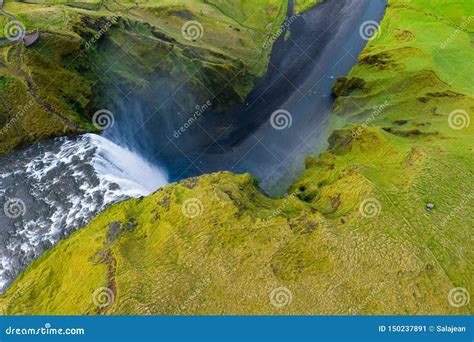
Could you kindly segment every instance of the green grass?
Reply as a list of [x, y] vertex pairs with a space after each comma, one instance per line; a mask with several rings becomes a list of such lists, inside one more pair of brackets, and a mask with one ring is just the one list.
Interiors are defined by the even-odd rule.
[[[474, 278], [472, 240], [474, 189], [473, 124], [457, 131], [449, 126], [448, 117], [453, 110], [462, 110], [472, 117], [474, 103], [471, 85], [465, 80], [472, 72], [472, 26], [467, 26], [443, 49], [439, 47], [474, 9], [468, 2], [391, 1], [382, 25], [380, 36], [369, 43], [347, 77], [365, 80], [356, 87], [347, 86], [348, 81], [341, 81], [333, 115], [333, 129], [328, 150], [319, 156], [306, 158], [307, 169], [289, 190], [289, 197], [270, 199], [259, 192], [252, 176], [223, 173], [207, 175], [170, 185], [145, 198], [127, 201], [113, 206], [33, 263], [12, 285], [0, 300], [6, 314], [373, 314], [473, 314], [472, 303], [458, 308], [449, 304], [448, 294], [454, 287], [463, 287], [472, 295]], [[274, 307], [268, 297], [273, 289], [284, 286], [292, 293], [292, 302], [281, 308]], [[116, 299], [102, 310], [92, 302], [93, 292], [102, 287], [113, 289]], [[182, 210], [187, 199], [200, 200], [202, 213], [194, 218], [186, 217]], [[379, 205], [378, 215], [370, 219], [361, 214], [360, 207], [367, 199]], [[432, 211], [426, 209], [427, 203], [435, 204]]]
[[322, 2], [324, 0], [295, 0], [295, 6], [294, 11], [296, 14], [300, 14], [309, 9]]
[[[0, 76], [16, 79], [9, 92], [3, 92], [0, 96], [4, 105], [0, 112], [0, 154], [7, 153], [18, 147], [27, 145], [41, 139], [67, 134], [95, 130], [89, 121], [94, 112], [121, 99], [124, 95], [108, 83], [110, 79], [120, 79], [122, 91], [136, 91], [136, 100], [145, 103], [150, 99], [150, 89], [161, 85], [153, 76], [160, 75], [160, 80], [170, 86], [180, 84], [185, 76], [192, 80], [193, 88], [186, 99], [179, 99], [183, 104], [192, 101], [206, 102], [213, 94], [221, 93], [214, 109], [221, 111], [236, 103], [243, 101], [253, 85], [253, 79], [265, 74], [271, 49], [263, 49], [264, 44], [270, 35], [276, 31], [286, 15], [287, 0], [245, 1], [170, 1], [164, 0], [129, 2], [105, 0], [105, 6], [97, 10], [87, 10], [81, 2], [46, 0], [32, 3], [6, 1], [5, 10], [15, 15], [29, 33], [37, 29], [42, 33], [39, 43], [28, 49], [23, 49], [21, 42], [0, 45]], [[182, 26], [189, 21], [198, 21], [202, 27], [202, 37], [194, 41], [186, 40], [182, 33]], [[29, 75], [34, 83], [38, 98], [66, 118], [66, 123], [41, 106], [38, 100], [29, 95], [25, 74]], [[92, 39], [115, 15], [121, 18], [94, 43]], [[32, 101], [36, 104], [18, 119], [14, 108]], [[10, 20], [0, 15], [0, 39], [4, 37], [4, 27]], [[153, 103], [149, 106], [154, 110], [161, 103]], [[23, 54], [21, 62], [18, 53]], [[111, 71], [104, 78], [105, 71]], [[86, 49], [88, 43], [92, 48]]]

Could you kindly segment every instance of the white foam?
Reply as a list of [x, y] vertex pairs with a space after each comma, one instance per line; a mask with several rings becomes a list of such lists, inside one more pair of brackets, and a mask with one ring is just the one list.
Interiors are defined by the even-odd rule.
[[[166, 173], [129, 149], [118, 145], [103, 137], [93, 134], [86, 134], [76, 138], [60, 138], [56, 140], [56, 147], [46, 151], [33, 145], [29, 149], [31, 157], [18, 158], [15, 171], [3, 174], [0, 178], [14, 177], [16, 183], [20, 182], [34, 203], [28, 202], [27, 214], [21, 222], [16, 222], [16, 228], [11, 221], [9, 232], [11, 237], [5, 243], [5, 248], [0, 250], [0, 292], [19, 274], [18, 263], [29, 263], [43, 252], [42, 244], [46, 242], [55, 245], [61, 238], [84, 225], [91, 219], [112, 204], [133, 197], [146, 196], [168, 183]], [[7, 190], [0, 182], [0, 195], [6, 196]]]
[[106, 183], [114, 183], [119, 185], [122, 194], [133, 197], [145, 196], [168, 183], [166, 175], [164, 171], [149, 163], [144, 158], [128, 149], [120, 146], [101, 136], [88, 134], [93, 144], [98, 147], [94, 167], [100, 179]]

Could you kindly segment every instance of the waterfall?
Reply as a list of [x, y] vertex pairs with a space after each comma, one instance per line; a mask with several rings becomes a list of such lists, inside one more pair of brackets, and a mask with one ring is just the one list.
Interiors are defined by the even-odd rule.
[[167, 178], [164, 170], [157, 167], [150, 163], [141, 156], [124, 147], [118, 145], [103, 137], [95, 135], [88, 135], [97, 147], [97, 152], [94, 167], [99, 177], [104, 184], [116, 183], [120, 188], [120, 194], [130, 197], [135, 197], [146, 196], [161, 187], [167, 184]]
[[167, 176], [165, 172], [129, 149], [116, 144], [106, 138], [93, 134], [87, 134], [74, 137], [64, 137], [42, 142], [0, 158], [0, 207], [3, 211], [0, 216], [0, 291], [5, 289], [29, 264], [34, 259], [79, 228], [87, 224], [92, 218], [112, 204], [133, 197], [145, 196], [167, 184]]

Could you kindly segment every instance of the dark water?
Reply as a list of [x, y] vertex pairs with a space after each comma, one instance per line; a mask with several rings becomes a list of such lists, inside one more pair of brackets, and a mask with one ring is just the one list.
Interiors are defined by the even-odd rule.
[[[220, 170], [229, 170], [239, 173], [249, 172], [261, 179], [262, 188], [272, 194], [282, 194], [303, 169], [305, 157], [324, 148], [329, 124], [329, 116], [332, 106], [331, 88], [338, 76], [346, 75], [357, 61], [357, 57], [367, 42], [359, 34], [359, 27], [367, 20], [381, 21], [386, 7], [387, 0], [327, 0], [296, 18], [292, 17], [291, 3], [287, 19], [291, 24], [291, 36], [286, 41], [283, 33], [273, 47], [267, 76], [255, 81], [255, 86], [244, 103], [224, 113], [212, 113], [212, 107], [178, 137], [173, 133], [193, 115], [191, 109], [186, 115], [176, 116], [182, 106], [173, 104], [153, 113], [143, 113], [138, 103], [128, 110], [126, 115], [118, 117], [115, 128], [105, 134], [116, 142], [132, 146], [141, 154], [158, 164], [166, 167], [171, 181]], [[288, 111], [280, 119], [291, 117], [291, 127], [276, 130], [270, 123], [271, 114], [280, 109]], [[175, 98], [177, 93], [190, 91], [185, 81], [174, 89], [168, 89], [166, 93]]]
[[[291, 22], [291, 34], [288, 40], [282, 34], [273, 46], [268, 74], [255, 82], [255, 86], [244, 103], [224, 113], [212, 113], [212, 106], [178, 137], [173, 133], [189, 119], [189, 114], [173, 115], [183, 107], [194, 108], [196, 104], [189, 95], [192, 90], [185, 76], [181, 83], [172, 89], [164, 79], [155, 85], [161, 92], [156, 95], [166, 105], [153, 112], [146, 111], [144, 105], [133, 98], [114, 109], [116, 123], [102, 136], [89, 135], [56, 139], [39, 143], [7, 156], [0, 157], [0, 205], [6, 215], [0, 215], [0, 292], [35, 258], [113, 203], [127, 198], [146, 195], [166, 183], [166, 178], [173, 180], [220, 170], [231, 170], [238, 173], [249, 172], [260, 178], [263, 189], [273, 194], [281, 194], [303, 169], [303, 161], [306, 156], [324, 148], [332, 105], [331, 88], [336, 78], [349, 72], [366, 42], [359, 36], [359, 26], [367, 20], [381, 20], [385, 9], [386, 0], [328, 0], [296, 18], [292, 17], [291, 4], [288, 17]], [[273, 112], [285, 109], [281, 118], [291, 120], [270, 122]], [[183, 91], [188, 103], [177, 103], [173, 96]], [[15, 217], [8, 217], [6, 209], [9, 202], [15, 204], [10, 207]], [[161, 170], [157, 165], [166, 166], [166, 171]], [[16, 216], [17, 208], [22, 213]]]
[[98, 135], [86, 134], [80, 136], [64, 137], [38, 143], [5, 156], [0, 156], [0, 292], [34, 260], [62, 239], [68, 237], [72, 232], [88, 223], [90, 219], [114, 203], [133, 197], [144, 196], [166, 184], [166, 175], [139, 156]]

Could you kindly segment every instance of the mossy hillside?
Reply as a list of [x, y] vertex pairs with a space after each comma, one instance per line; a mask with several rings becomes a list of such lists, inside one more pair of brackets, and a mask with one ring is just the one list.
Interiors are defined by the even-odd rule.
[[[96, 130], [89, 121], [95, 110], [108, 106], [105, 100], [113, 102], [134, 90], [138, 98], [145, 102], [152, 97], [149, 89], [155, 86], [157, 74], [170, 84], [178, 84], [184, 78], [191, 78], [193, 86], [189, 98], [181, 99], [183, 103], [194, 101], [205, 101], [215, 94], [219, 94], [217, 109], [222, 110], [234, 103], [242, 101], [252, 86], [253, 77], [262, 75], [266, 69], [270, 49], [262, 49], [265, 39], [278, 28], [286, 13], [286, 1], [271, 0], [255, 3], [206, 3], [199, 1], [162, 1], [131, 3], [120, 3], [105, 0], [104, 6], [92, 9], [79, 3], [50, 1], [30, 3], [6, 2], [5, 10], [15, 15], [29, 33], [37, 29], [42, 33], [40, 41], [33, 48], [23, 49], [21, 42], [5, 44], [1, 47], [3, 59], [1, 69], [2, 77], [16, 80], [12, 84], [24, 83], [24, 87], [16, 86], [14, 91], [1, 92], [5, 108], [1, 115], [4, 128], [0, 145], [0, 153], [6, 153], [17, 147], [28, 144], [43, 138], [71, 133]], [[186, 21], [198, 20], [203, 28], [202, 37], [194, 41], [185, 39], [181, 30]], [[111, 79], [120, 81], [121, 91], [107, 82]], [[17, 109], [19, 105], [24, 106], [31, 101], [35, 103], [25, 111]], [[0, 34], [8, 20], [2, 15]], [[3, 88], [7, 88], [7, 81], [2, 81]], [[111, 72], [104, 76], [105, 69]], [[129, 42], [135, 44], [131, 50]]]
[[[253, 75], [262, 77], [267, 67], [268, 59], [271, 49], [263, 49], [264, 44], [270, 35], [278, 30], [285, 17], [288, 3], [286, 0], [238, 1], [228, 1], [214, 0], [205, 2], [183, 0], [177, 1], [165, 0], [167, 1], [139, 2], [137, 8], [130, 11], [131, 15], [141, 18], [168, 36], [183, 44], [195, 47], [202, 50], [207, 50], [211, 53], [220, 54], [228, 58], [242, 61]], [[183, 25], [190, 20], [198, 21], [202, 26], [202, 37], [191, 42], [183, 37], [182, 32]]]
[[[349, 80], [364, 80], [353, 88], [347, 80], [349, 95], [337, 97], [333, 122], [335, 127], [346, 127], [333, 135], [332, 148], [317, 161], [307, 160], [311, 166], [297, 186], [307, 189], [301, 195], [323, 212], [340, 218], [361, 202], [353, 199], [353, 188], [374, 188], [379, 190], [378, 200], [382, 200], [382, 211], [393, 211], [393, 216], [399, 215], [401, 224], [392, 227], [411, 236], [418, 246], [426, 246], [452, 280], [454, 285], [467, 288], [472, 292], [473, 277], [471, 264], [474, 259], [470, 246], [474, 218], [469, 209], [473, 202], [474, 155], [474, 127], [470, 122], [474, 108], [474, 88], [468, 77], [474, 72], [472, 44], [473, 21], [470, 17], [474, 11], [472, 3], [447, 1], [434, 4], [424, 1], [390, 1], [378, 38], [371, 41], [360, 56], [358, 65], [348, 75]], [[335, 195], [348, 199], [341, 202], [338, 210], [333, 210], [331, 200]], [[427, 203], [435, 204], [434, 210], [422, 213]], [[459, 122], [449, 122], [453, 115], [458, 116]], [[367, 141], [368, 131], [373, 136]], [[361, 144], [362, 149], [353, 147]]]
[[[216, 62], [220, 59], [239, 60], [247, 67], [254, 76], [262, 76], [266, 70], [270, 49], [262, 49], [264, 43], [271, 34], [277, 31], [286, 14], [287, 1], [281, 0], [268, 0], [256, 2], [218, 1], [174, 1], [160, 0], [158, 1], [111, 2], [105, 1], [105, 6], [96, 11], [87, 11], [70, 7], [74, 2], [67, 2], [70, 6], [46, 6], [26, 4], [8, 3], [7, 9], [16, 14], [27, 27], [43, 29], [66, 29], [66, 33], [75, 34], [67, 30], [70, 19], [76, 13], [86, 14], [91, 17], [100, 16], [108, 17], [116, 15], [131, 23], [148, 26], [155, 35], [148, 36], [167, 41], [176, 42], [189, 48], [195, 48], [207, 53], [206, 57], [213, 55], [215, 60], [210, 62]], [[183, 25], [189, 21], [198, 21], [202, 27], [201, 36], [193, 40], [186, 39], [182, 33]], [[49, 1], [38, 1], [46, 4], [57, 3]], [[147, 32], [141, 27], [143, 33]]]
[[[140, 3], [127, 12], [129, 16], [125, 24], [118, 30], [112, 30], [98, 49], [98, 57], [94, 63], [100, 67], [94, 72], [98, 75], [107, 74], [100, 87], [107, 102], [119, 105], [125, 93], [139, 101], [144, 112], [153, 112], [169, 101], [155, 94], [166, 93], [165, 88], [173, 92], [173, 98], [182, 105], [180, 111], [192, 111], [196, 104], [211, 101], [215, 112], [224, 111], [233, 105], [242, 102], [252, 87], [254, 78], [263, 75], [266, 69], [271, 48], [264, 49], [269, 35], [277, 30], [286, 13], [287, 1], [271, 1], [257, 2], [239, 2], [161, 1], [154, 3]], [[183, 35], [182, 29], [188, 23], [193, 23], [200, 34], [195, 40], [187, 40]], [[164, 113], [176, 112], [176, 108], [163, 109]], [[120, 84], [119, 92], [109, 83]], [[188, 88], [181, 88], [184, 83]]]
[[322, 2], [324, 0], [295, 0], [295, 6], [294, 10], [295, 14], [300, 14], [309, 9]]
[[[204, 103], [211, 99], [217, 111], [223, 111], [233, 104], [242, 102], [252, 86], [252, 78], [248, 69], [240, 60], [223, 60], [223, 56], [197, 47], [191, 49], [176, 42], [163, 41], [152, 36], [155, 32], [146, 27], [126, 24], [122, 27], [111, 29], [94, 53], [94, 74], [98, 75], [101, 80], [97, 85], [97, 92], [101, 94], [103, 105], [108, 107], [112, 103], [120, 103], [125, 93], [142, 105], [144, 112], [153, 112], [167, 102], [169, 94], [164, 89], [172, 90], [181, 89], [173, 94], [173, 98], [189, 110], [199, 103]], [[163, 111], [167, 115], [175, 110]], [[173, 118], [167, 118], [168, 122], [172, 122]], [[184, 83], [187, 88], [182, 89]]]
[[[421, 222], [414, 221], [406, 211], [398, 211], [391, 201], [404, 206], [406, 199], [394, 196], [393, 188], [380, 187], [376, 178], [359, 175], [359, 187], [351, 180], [351, 188], [358, 198], [374, 197], [380, 201], [382, 209], [376, 218], [363, 218], [357, 209], [337, 214], [329, 214], [317, 209], [319, 204], [298, 200], [299, 190], [283, 199], [269, 199], [260, 193], [249, 175], [236, 176], [230, 173], [218, 173], [187, 180], [169, 186], [146, 198], [127, 201], [113, 206], [32, 264], [20, 279], [16, 280], [1, 301], [6, 314], [98, 314], [277, 314], [432, 313], [468, 313], [470, 308], [453, 308], [448, 304], [447, 294], [455, 281], [462, 285], [472, 274], [469, 264], [458, 264], [464, 258], [456, 252], [461, 246], [469, 254], [466, 230], [449, 229], [449, 236], [428, 228], [421, 230], [421, 225], [430, 223], [422, 201], [412, 203], [411, 210]], [[275, 308], [269, 299], [270, 292], [282, 285], [291, 291], [292, 303], [282, 308]], [[113, 289], [115, 301], [105, 308], [98, 307], [93, 294], [103, 287]], [[368, 129], [361, 140], [354, 140], [346, 147], [363, 150], [374, 134]], [[401, 169], [416, 174], [422, 171], [422, 166], [409, 164]], [[444, 260], [434, 255], [433, 246], [450, 256]], [[199, 203], [196, 211], [186, 210], [188, 200]], [[382, 145], [398, 145], [379, 136]], [[327, 183], [327, 187], [341, 190], [340, 184]], [[188, 217], [186, 213], [197, 213], [197, 217]], [[309, 180], [312, 176], [307, 174], [302, 180]], [[310, 164], [309, 173], [317, 166]]]
[[[470, 211], [474, 198], [473, 124], [457, 131], [448, 125], [448, 114], [456, 108], [471, 113], [474, 105], [472, 95], [461, 77], [445, 78], [433, 55], [434, 44], [423, 33], [444, 25], [448, 17], [456, 28], [469, 11], [437, 3], [392, 1], [383, 22], [380, 37], [371, 41], [347, 79], [358, 77], [365, 81], [339, 94], [334, 115], [335, 130], [330, 136], [328, 150], [319, 157], [307, 157], [307, 169], [283, 199], [268, 199], [255, 188], [255, 181], [248, 175], [237, 176], [229, 173], [206, 175], [168, 186], [147, 198], [128, 201], [112, 207], [35, 262], [11, 286], [1, 300], [6, 314], [70, 314], [93, 313], [118, 314], [466, 314], [474, 312], [471, 303], [457, 308], [449, 304], [448, 292], [455, 287], [462, 287], [473, 294], [472, 232], [474, 217]], [[292, 301], [279, 309], [272, 305], [269, 296], [279, 286], [291, 291]], [[115, 293], [115, 300], [103, 309], [93, 303], [94, 292], [104, 286]], [[185, 200], [194, 198], [202, 202], [202, 214], [192, 218], [183, 215]], [[407, 54], [397, 48], [395, 42], [412, 36], [416, 33], [417, 53]], [[461, 53], [470, 54], [470, 42], [463, 39], [464, 31], [457, 47]], [[409, 4], [413, 21], [400, 22]], [[372, 203], [376, 209], [372, 211], [363, 203]], [[427, 204], [434, 204], [433, 210], [427, 210]]]
[[9, 88], [5, 88], [0, 95], [2, 99], [1, 121], [2, 125], [0, 137], [0, 153], [6, 153], [17, 147], [26, 145], [45, 138], [72, 133], [96, 130], [89, 122], [89, 102], [92, 96], [92, 81], [83, 75], [69, 62], [81, 49], [80, 36], [71, 33], [72, 27], [80, 23], [80, 17], [69, 16], [68, 26], [62, 21], [58, 19], [63, 18], [48, 7], [9, 2], [5, 6], [5, 10], [16, 15], [21, 22], [31, 31], [35, 26], [31, 23], [31, 18], [35, 18], [39, 22], [50, 20], [51, 28], [41, 27], [42, 36], [39, 42], [33, 47], [26, 49], [21, 42], [6, 43], [0, 49], [0, 77], [11, 80]]
[[[264, 288], [253, 290], [250, 281], [253, 272], [263, 280], [273, 283], [272, 271], [263, 268], [259, 259], [263, 256], [270, 262], [272, 255], [271, 250], [297, 249], [298, 240], [293, 241], [294, 246], [286, 246], [293, 233], [286, 220], [295, 220], [292, 228], [303, 234], [305, 229], [313, 229], [296, 219], [306, 205], [293, 197], [277, 201], [265, 197], [255, 188], [253, 180], [249, 175], [236, 176], [229, 173], [221, 173], [184, 181], [167, 187], [146, 198], [128, 201], [115, 206], [91, 222], [94, 228], [81, 230], [69, 239], [60, 243], [60, 248], [52, 250], [42, 258], [62, 259], [65, 263], [57, 269], [52, 269], [40, 260], [33, 263], [32, 268], [37, 277], [58, 284], [81, 282], [82, 277], [88, 277], [87, 282], [79, 287], [65, 304], [41, 298], [47, 293], [35, 293], [34, 288], [21, 285], [22, 292], [26, 289], [33, 292], [20, 294], [6, 307], [7, 313], [25, 310], [16, 300], [28, 300], [30, 295], [36, 298], [38, 312], [47, 310], [55, 314], [75, 312], [88, 313], [98, 313], [98, 309], [91, 301], [89, 292], [95, 290], [94, 286], [110, 286], [110, 281], [114, 282], [117, 294], [130, 288], [143, 289], [129, 298], [123, 297], [116, 312], [132, 312], [136, 311], [178, 313], [179, 310], [192, 311], [192, 307], [180, 308], [183, 299], [192, 294], [199, 282], [208, 281], [218, 294], [220, 285], [229, 286], [227, 273], [231, 274], [234, 266], [240, 269], [244, 278], [237, 281], [230, 289], [238, 294], [242, 285], [249, 291], [247, 303], [257, 310], [259, 306], [253, 303], [252, 294], [266, 289]], [[186, 217], [183, 213], [183, 204], [190, 199], [198, 199], [202, 205], [202, 214], [195, 218]], [[154, 285], [156, 277], [170, 281], [165, 285], [169, 292], [174, 288], [178, 294], [172, 296]], [[87, 245], [77, 254], [72, 252], [76, 243], [81, 243], [87, 238]], [[73, 265], [84, 272], [67, 271], [70, 257], [74, 258]], [[52, 285], [48, 293], [63, 293], [63, 287]], [[218, 309], [232, 308], [235, 298], [229, 297], [227, 303]], [[120, 222], [120, 234], [112, 234], [112, 224]], [[215, 219], [215, 208], [222, 208], [221, 218]], [[276, 209], [279, 215], [273, 221], [264, 221], [274, 215]], [[115, 265], [112, 277], [106, 268]], [[278, 272], [283, 275], [286, 266], [282, 264]], [[318, 221], [318, 213], [312, 213], [314, 223]], [[284, 260], [275, 260], [275, 268]], [[296, 276], [291, 272], [285, 276], [291, 278]], [[89, 267], [95, 267], [94, 272], [88, 272]], [[241, 313], [246, 309], [242, 302]], [[286, 225], [277, 224], [286, 221]], [[267, 300], [264, 294], [262, 301]]]
[[[456, 129], [455, 124], [450, 124], [450, 113], [462, 111], [461, 116], [467, 120], [472, 118], [474, 89], [468, 78], [474, 71], [474, 65], [470, 62], [474, 56], [470, 47], [474, 25], [468, 18], [474, 11], [474, 5], [463, 2], [442, 2], [432, 5], [425, 1], [408, 2], [402, 1], [391, 1], [378, 37], [370, 42], [359, 57], [359, 61], [347, 77], [336, 82], [335, 93], [341, 95], [336, 99], [333, 123], [335, 127], [345, 126], [346, 134], [339, 134], [347, 139], [360, 139], [367, 126], [378, 130], [377, 136], [383, 136], [398, 145], [396, 151], [409, 150], [411, 159], [417, 153], [416, 163], [422, 161], [457, 160], [450, 166], [459, 173], [459, 186], [463, 179], [468, 185], [472, 168], [473, 125], [465, 123]], [[385, 157], [377, 156], [373, 160], [384, 160], [391, 164], [401, 164], [392, 153], [393, 149], [381, 150]], [[353, 157], [366, 158], [376, 152], [368, 148], [365, 153], [346, 152]], [[442, 185], [448, 190], [452, 185], [450, 180]], [[379, 172], [383, 172], [389, 177], [388, 170], [379, 167]], [[469, 189], [461, 186], [461, 190], [469, 194]], [[338, 138], [339, 144], [345, 140]], [[445, 164], [440, 162], [440, 169]], [[452, 200], [448, 197], [445, 202]]]
[[[78, 55], [83, 50], [83, 40], [73, 27], [82, 27], [82, 32], [95, 33], [94, 28], [82, 24], [85, 13], [69, 13], [67, 9], [59, 11], [53, 7], [8, 2], [4, 8], [10, 13], [14, 13], [30, 33], [35, 28], [39, 28], [42, 34], [40, 39], [33, 47], [25, 48], [21, 42], [12, 42], [1, 46], [0, 77], [11, 80], [10, 87], [1, 93], [3, 107], [0, 114], [2, 125], [0, 140], [0, 153], [7, 153], [16, 148], [47, 138], [66, 134], [96, 130], [90, 122], [91, 110], [90, 104], [93, 98], [93, 78], [87, 74], [88, 67], [77, 65]], [[94, 20], [101, 21], [98, 15]]]

